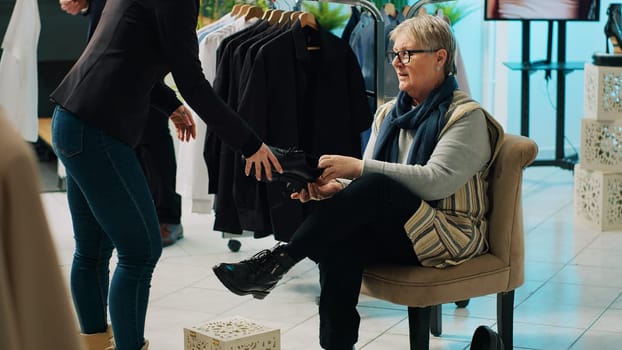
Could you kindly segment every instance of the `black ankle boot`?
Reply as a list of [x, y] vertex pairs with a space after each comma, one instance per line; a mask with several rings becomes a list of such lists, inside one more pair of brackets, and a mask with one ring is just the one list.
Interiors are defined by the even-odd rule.
[[[318, 158], [308, 155], [303, 151], [295, 148], [285, 149], [269, 146], [270, 149], [277, 158], [283, 169], [283, 173], [279, 173], [272, 169], [272, 181], [279, 181], [287, 184], [287, 188], [292, 192], [298, 192], [303, 189], [307, 188], [307, 184], [315, 182], [322, 173], [323, 169], [318, 168]], [[250, 176], [255, 177], [254, 168], [251, 168]], [[262, 174], [262, 181], [266, 182], [268, 181], [264, 174]], [[243, 163], [246, 160], [242, 159]]]
[[[622, 46], [622, 21], [621, 17], [622, 3], [613, 3], [609, 5], [607, 10], [608, 18], [607, 22], [604, 28], [606, 38], [612, 42], [613, 50], [616, 54], [622, 53], [621, 44]], [[606, 48], [606, 52], [609, 53], [609, 45], [607, 44]]]
[[220, 281], [232, 292], [238, 295], [245, 295], [252, 294], [254, 298], [259, 299], [265, 298], [283, 276], [296, 262], [284, 251], [283, 246], [279, 246], [272, 250], [263, 250], [246, 260], [236, 263], [221, 263], [214, 266], [213, 270]]

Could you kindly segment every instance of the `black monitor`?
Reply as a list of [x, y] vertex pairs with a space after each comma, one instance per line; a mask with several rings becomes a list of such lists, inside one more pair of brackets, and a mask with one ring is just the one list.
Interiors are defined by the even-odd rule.
[[485, 4], [484, 19], [489, 21], [504, 20], [555, 21], [561, 20], [568, 21], [599, 21], [600, 5], [600, 0], [485, 0]]

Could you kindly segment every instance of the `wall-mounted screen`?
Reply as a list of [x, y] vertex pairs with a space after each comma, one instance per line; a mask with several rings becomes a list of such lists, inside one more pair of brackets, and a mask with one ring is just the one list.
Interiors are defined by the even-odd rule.
[[600, 0], [485, 0], [485, 20], [556, 20], [579, 21], [599, 21], [600, 4]]

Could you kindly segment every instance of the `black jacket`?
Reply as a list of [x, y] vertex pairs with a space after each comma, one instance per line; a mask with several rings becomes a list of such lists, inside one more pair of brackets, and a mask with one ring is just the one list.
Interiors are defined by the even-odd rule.
[[[360, 133], [370, 127], [372, 115], [367, 104], [364, 83], [359, 64], [348, 43], [327, 31], [301, 27], [297, 21], [290, 29], [271, 39], [257, 50], [252, 67], [240, 88], [238, 110], [240, 114], [268, 144], [282, 148], [296, 147], [311, 155], [337, 154], [361, 158], [361, 144]], [[278, 183], [265, 185], [248, 179], [242, 172], [240, 161], [234, 163], [237, 168], [233, 173], [233, 194], [242, 228], [255, 231], [272, 231], [276, 239], [286, 241], [300, 224], [309, 210], [296, 201], [292, 201]], [[265, 220], [267, 205], [270, 220]]]
[[146, 123], [149, 106], [152, 101], [156, 106], [170, 95], [163, 85], [157, 83], [170, 71], [180, 93], [187, 103], [224, 142], [248, 156], [256, 152], [262, 142], [252, 129], [215, 94], [208, 81], [204, 78], [198, 58], [198, 46], [196, 32], [196, 22], [198, 14], [198, 2], [194, 0], [108, 0], [97, 26], [84, 52], [51, 96], [52, 101], [72, 112], [85, 122], [132, 146], [136, 145]]

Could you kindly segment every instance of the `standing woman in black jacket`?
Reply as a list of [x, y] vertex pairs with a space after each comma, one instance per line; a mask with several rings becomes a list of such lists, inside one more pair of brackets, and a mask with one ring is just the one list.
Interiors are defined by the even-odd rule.
[[[183, 237], [183, 227], [181, 223], [181, 197], [176, 191], [176, 176], [177, 170], [175, 150], [172, 138], [170, 134], [168, 118], [162, 118], [163, 111], [151, 106], [149, 110], [147, 124], [137, 145], [134, 149], [143, 169], [148, 182], [158, 217], [163, 248], [174, 244]], [[60, 6], [62, 10], [72, 15], [82, 15], [88, 17], [88, 40], [92, 36], [101, 16], [106, 0], [60, 0]], [[171, 117], [173, 113], [190, 113], [171, 89], [167, 87], [170, 97], [163, 115]]]
[[[249, 174], [252, 166], [258, 179], [262, 173], [271, 180], [272, 170], [283, 171], [277, 159], [249, 126], [216, 95], [203, 75], [198, 57], [196, 26], [198, 15], [198, 0], [108, 0], [93, 35], [81, 56], [50, 97], [57, 105], [53, 117], [52, 128], [54, 150], [67, 169], [67, 193], [76, 243], [71, 279], [72, 295], [82, 330], [89, 337], [105, 338], [107, 323], [107, 301], [117, 350], [147, 349], [148, 343], [143, 336], [152, 273], [162, 250], [158, 220], [147, 182], [133, 149], [140, 139], [146, 124], [149, 106], [153, 105], [164, 112], [171, 97], [165, 86], [158, 83], [170, 71], [183, 98], [217, 135], [232, 148], [240, 151], [246, 158], [245, 173]], [[181, 140], [188, 141], [196, 135], [195, 125], [189, 113], [174, 114], [172, 119]], [[110, 282], [106, 272], [113, 248], [117, 250], [118, 263]]]

